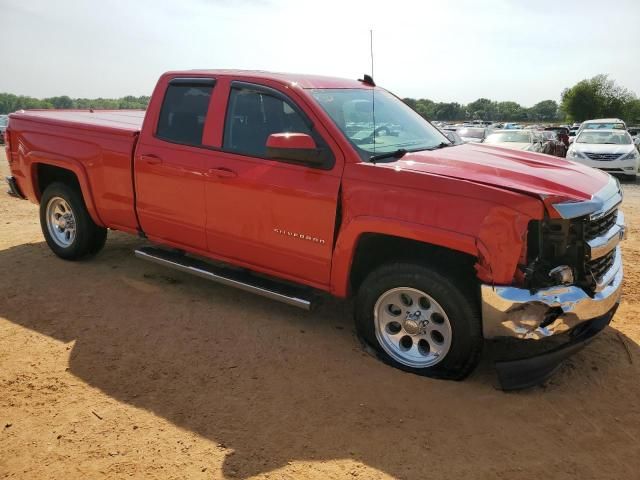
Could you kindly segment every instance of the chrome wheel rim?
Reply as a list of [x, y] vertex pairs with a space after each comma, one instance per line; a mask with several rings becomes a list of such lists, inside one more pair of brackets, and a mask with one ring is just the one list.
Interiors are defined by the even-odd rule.
[[48, 202], [46, 210], [46, 220], [49, 233], [54, 242], [61, 247], [66, 248], [73, 244], [76, 236], [76, 223], [74, 214], [68, 202], [64, 199], [60, 197], [53, 197]]
[[452, 335], [451, 324], [443, 308], [429, 295], [417, 289], [406, 287], [390, 289], [380, 296], [374, 307], [375, 334], [380, 345], [389, 356], [401, 364], [414, 368], [424, 368], [434, 366], [444, 359], [451, 347]]

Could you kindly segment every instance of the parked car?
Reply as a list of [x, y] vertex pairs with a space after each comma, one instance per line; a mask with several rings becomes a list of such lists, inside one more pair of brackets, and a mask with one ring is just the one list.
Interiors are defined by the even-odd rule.
[[488, 133], [487, 128], [469, 127], [463, 127], [465, 128], [458, 129], [457, 133], [461, 138], [464, 142], [479, 143], [483, 141], [486, 137]]
[[542, 136], [542, 144], [541, 153], [543, 153], [559, 157], [566, 157], [567, 147], [564, 143], [554, 131], [545, 130], [537, 133]]
[[541, 134], [533, 131], [534, 130], [500, 130], [492, 133], [485, 138], [484, 143], [512, 149], [536, 152], [542, 152], [543, 140]]
[[441, 128], [442, 133], [449, 139], [449, 141], [455, 145], [460, 145], [458, 144], [466, 143], [465, 142], [458, 134], [456, 130], [457, 129], [445, 128]]
[[501, 127], [505, 130], [519, 130], [523, 128], [519, 125], [521, 124], [513, 123], [504, 123], [503, 127]]
[[8, 124], [8, 115], [0, 115], [0, 143], [4, 143], [4, 135], [6, 128]]
[[569, 140], [569, 129], [561, 126], [559, 127], [550, 126], [543, 129], [546, 131], [550, 131], [555, 132], [560, 140], [564, 143], [567, 149], [570, 143]]
[[584, 121], [579, 127], [578, 132], [587, 129], [617, 129], [626, 130], [627, 128], [625, 123], [623, 120], [615, 118], [607, 118], [603, 119], [596, 119]]
[[[6, 137], [11, 193], [40, 205], [40, 222], [47, 245], [61, 259], [75, 260], [96, 255], [105, 245], [108, 228], [143, 237], [157, 246], [139, 247], [135, 252], [139, 258], [310, 310], [321, 292], [343, 298], [353, 297], [357, 333], [388, 363], [404, 370], [437, 378], [462, 379], [478, 364], [484, 339], [508, 339], [519, 360], [499, 362], [498, 373], [504, 389], [533, 385], [552, 374], [559, 362], [607, 326], [619, 303], [623, 276], [620, 242], [625, 230], [622, 214], [617, 211], [623, 196], [612, 176], [575, 163], [529, 152], [509, 150], [482, 144], [452, 145], [444, 135], [395, 96], [375, 85], [368, 75], [362, 81], [256, 71], [194, 70], [162, 74], [146, 111], [23, 111], [11, 114]], [[52, 277], [66, 297], [73, 298], [71, 287]], [[516, 137], [524, 132], [503, 132]]]
[[630, 135], [635, 146], [640, 150], [640, 135], [639, 137], [640, 130], [640, 126], [629, 126], [628, 129]]
[[575, 141], [576, 134], [578, 133], [579, 127], [577, 126], [572, 126], [569, 130], [568, 134], [569, 138], [569, 144], [573, 143], [573, 141]]
[[567, 153], [567, 158], [585, 165], [600, 169], [612, 174], [619, 174], [635, 180], [640, 163], [640, 154], [634, 144], [628, 132], [624, 130], [602, 129], [594, 130], [586, 129], [579, 133]]

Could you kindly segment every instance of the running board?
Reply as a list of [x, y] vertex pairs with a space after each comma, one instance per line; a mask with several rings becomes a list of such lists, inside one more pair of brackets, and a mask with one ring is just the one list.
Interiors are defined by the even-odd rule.
[[161, 265], [198, 276], [224, 285], [233, 287], [310, 311], [313, 305], [313, 294], [310, 288], [282, 283], [249, 273], [222, 266], [217, 266], [183, 254], [152, 247], [143, 247], [135, 250], [136, 257]]

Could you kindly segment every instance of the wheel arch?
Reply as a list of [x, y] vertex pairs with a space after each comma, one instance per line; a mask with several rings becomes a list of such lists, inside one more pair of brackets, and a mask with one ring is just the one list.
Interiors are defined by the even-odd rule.
[[91, 219], [98, 225], [103, 227], [105, 226], [100, 218], [95, 205], [87, 174], [83, 166], [72, 160], [65, 157], [55, 158], [51, 158], [51, 154], [47, 152], [47, 159], [40, 159], [36, 152], [31, 152], [30, 171], [35, 199], [39, 203], [45, 189], [53, 182], [60, 182], [70, 186], [79, 190]]
[[395, 260], [400, 261], [424, 259], [426, 265], [439, 266], [455, 266], [456, 270], [467, 270], [473, 274], [473, 267], [478, 261], [479, 254], [476, 239], [470, 236], [427, 226], [411, 224], [387, 219], [366, 219], [360, 218], [352, 221], [341, 233], [336, 244], [332, 268], [332, 293], [337, 296], [346, 297], [356, 292], [359, 286], [369, 272], [382, 264]]

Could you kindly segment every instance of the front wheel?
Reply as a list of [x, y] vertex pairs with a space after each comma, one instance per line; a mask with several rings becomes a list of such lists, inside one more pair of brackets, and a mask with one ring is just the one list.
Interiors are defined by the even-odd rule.
[[430, 268], [409, 264], [387, 264], [370, 273], [361, 286], [356, 301], [356, 327], [361, 337], [378, 351], [381, 359], [397, 368], [430, 377], [453, 379], [461, 379], [467, 376], [477, 365], [482, 347], [481, 321], [473, 288], [459, 288], [449, 278]]
[[64, 183], [56, 182], [48, 186], [42, 194], [40, 205], [40, 223], [46, 241], [51, 250], [59, 257], [69, 260], [76, 260], [97, 253], [105, 244], [107, 233], [106, 229], [95, 224], [91, 218], [87, 210], [81, 194], [78, 190], [70, 187]]

